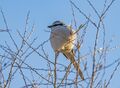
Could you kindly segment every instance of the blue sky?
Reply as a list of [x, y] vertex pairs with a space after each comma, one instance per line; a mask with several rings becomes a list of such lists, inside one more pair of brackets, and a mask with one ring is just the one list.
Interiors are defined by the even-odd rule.
[[[18, 30], [22, 33], [24, 31], [26, 15], [27, 15], [28, 11], [30, 11], [29, 24], [28, 29], [30, 29], [34, 23], [35, 25], [35, 31], [32, 37], [31, 36], [31, 40], [36, 37], [37, 37], [36, 44], [35, 42], [34, 47], [40, 44], [46, 40], [50, 38], [49, 37], [50, 32], [45, 32], [50, 30], [46, 27], [51, 24], [52, 24], [53, 21], [60, 20], [64, 21], [67, 24], [71, 24], [72, 21], [73, 23], [73, 19], [74, 19], [72, 15], [71, 5], [69, 1], [70, 0], [17, 0], [19, 1], [13, 0], [0, 0], [0, 9], [2, 9], [7, 20], [7, 21], [10, 31], [18, 44], [20, 44], [20, 40], [19, 35], [18, 35], [16, 30]], [[106, 15], [105, 16], [104, 22], [106, 30], [106, 44], [111, 46], [109, 47], [112, 48], [116, 46], [120, 46], [120, 33], [119, 29], [120, 29], [119, 25], [120, 13], [119, 8], [120, 10], [120, 0], [116, 0], [110, 8]], [[85, 38], [84, 43], [81, 50], [81, 54], [83, 55], [91, 50], [94, 42], [95, 34], [95, 30], [96, 30], [93, 25], [91, 25], [87, 28], [87, 32]], [[73, 0], [78, 7], [85, 13], [88, 15], [90, 15], [92, 20], [96, 22], [98, 22], [98, 20], [97, 16], [86, 0]], [[31, 58], [27, 60], [26, 63], [29, 63], [30, 65], [38, 68], [44, 66], [44, 60], [38, 58], [38, 56], [34, 54], [34, 55], [30, 57]], [[119, 55], [120, 49], [120, 48], [118, 48], [114, 50], [109, 52], [107, 56], [107, 62], [110, 63], [119, 58], [120, 58], [120, 53]], [[120, 84], [118, 83], [120, 80], [120, 72], [119, 74], [120, 67], [116, 73], [115, 72], [115, 77], [114, 77], [110, 86], [110, 88], [119, 88], [120, 86]], [[76, 21], [78, 26], [86, 21], [85, 17], [82, 15], [74, 8]], [[91, 1], [100, 14], [101, 12], [104, 4], [104, 0], [91, 0]], [[47, 54], [48, 54], [50, 59], [54, 61], [53, 59], [54, 57], [54, 53], [50, 45], [50, 42], [47, 42], [44, 46], [45, 49]], [[8, 35], [5, 33], [0, 33], [0, 43], [4, 45], [6, 40], [11, 46], [14, 50], [14, 48], [11, 41], [9, 41]], [[15, 84], [11, 84], [11, 88], [20, 88], [23, 83], [19, 80], [18, 82], [15, 82]], [[5, 27], [3, 19], [1, 13], [0, 15], [0, 29], [4, 29]], [[68, 63], [62, 54], [59, 57], [59, 59], [60, 63]], [[114, 67], [110, 68], [109, 74], [112, 70], [113, 72]], [[18, 79], [21, 79], [17, 76], [14, 76]], [[99, 46], [100, 49], [101, 45], [101, 43]], [[105, 1], [109, 2], [109, 0], [107, 0]], [[64, 59], [60, 60], [62, 57]], [[38, 51], [41, 52], [41, 49]], [[19, 75], [19, 71], [17, 74]], [[6, 74], [7, 76], [7, 73], [3, 73]], [[110, 3], [106, 4], [108, 5]], [[26, 74], [28, 74], [27, 71]], [[99, 42], [101, 41], [100, 39]]]

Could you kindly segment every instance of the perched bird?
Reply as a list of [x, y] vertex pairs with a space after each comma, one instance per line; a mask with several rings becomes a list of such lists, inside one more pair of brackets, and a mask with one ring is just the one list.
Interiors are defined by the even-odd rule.
[[75, 70], [76, 69], [82, 80], [84, 80], [84, 77], [79, 65], [75, 60], [74, 56], [75, 56], [73, 48], [74, 48], [76, 38], [77, 38], [75, 31], [69, 26], [65, 25], [63, 22], [59, 21], [54, 21], [52, 25], [51, 25], [47, 27], [52, 29], [51, 30], [50, 39], [51, 45], [55, 53], [56, 54], [63, 53], [64, 56], [71, 61], [74, 66]]

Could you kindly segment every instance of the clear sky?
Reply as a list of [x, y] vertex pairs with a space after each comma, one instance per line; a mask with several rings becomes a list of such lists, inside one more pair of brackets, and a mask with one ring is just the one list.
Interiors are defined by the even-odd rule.
[[[29, 10], [30, 12], [28, 29], [31, 29], [33, 24], [35, 25], [35, 31], [32, 37], [31, 36], [31, 40], [36, 37], [38, 38], [33, 46], [35, 47], [43, 42], [48, 39], [49, 39], [50, 32], [47, 32], [50, 30], [46, 27], [51, 24], [52, 24], [53, 21], [60, 20], [64, 21], [67, 24], [71, 24], [71, 21], [72, 23], [74, 18], [73, 18], [71, 6], [69, 0], [16, 0], [0, 0], [0, 9], [2, 9], [7, 20], [8, 26], [14, 38], [18, 45], [22, 43], [20, 43], [20, 38], [17, 32], [18, 29], [21, 33], [23, 33], [25, 25], [26, 16]], [[106, 31], [106, 44], [110, 46], [110, 48], [112, 48], [116, 46], [120, 46], [120, 26], [119, 28], [120, 22], [120, 0], [116, 0], [110, 8], [106, 15], [105, 16], [104, 22]], [[96, 29], [92, 26], [87, 27], [87, 31], [82, 48], [81, 53], [83, 55], [86, 53], [90, 52], [94, 43], [93, 44], [95, 37], [95, 31]], [[86, 0], [73, 0], [80, 9], [89, 16], [90, 14], [91, 19], [96, 22], [98, 22], [98, 19], [96, 14], [90, 6]], [[29, 59], [25, 62], [34, 67], [39, 68], [47, 67], [45, 63], [44, 65], [44, 60], [38, 58], [38, 57], [35, 53], [32, 57], [31, 55]], [[120, 58], [120, 47], [109, 52], [107, 56], [107, 61], [109, 64], [116, 60], [116, 59]], [[119, 67], [115, 74], [115, 75], [109, 88], [120, 88], [120, 82], [119, 84], [120, 78], [120, 67]], [[104, 6], [104, 0], [90, 0], [98, 11], [98, 13], [101, 13]], [[20, 78], [19, 72], [18, 72], [13, 81], [14, 83], [15, 84], [11, 84], [11, 88], [18, 88], [22, 87], [23, 83]], [[74, 9], [75, 11], [75, 16], [77, 24], [77, 26], [86, 22], [86, 18], [77, 11], [79, 10]], [[50, 59], [54, 59], [54, 53], [50, 45], [50, 44], [49, 40], [44, 46], [44, 48]], [[0, 44], [5, 44], [6, 40], [10, 46], [14, 49], [11, 42], [8, 37], [10, 37], [5, 33], [0, 33]], [[0, 29], [5, 29], [5, 27], [2, 15], [0, 13]], [[67, 63], [65, 57], [60, 54], [59, 58], [61, 62], [59, 63]], [[111, 67], [107, 73], [111, 73], [114, 69], [114, 67]], [[29, 78], [29, 73], [25, 72], [28, 76]], [[108, 2], [107, 6], [109, 3], [109, 0], [105, 0]], [[5, 70], [4, 74], [8, 74]], [[41, 49], [39, 49], [39, 52], [41, 52]], [[99, 48], [101, 47], [99, 44]], [[38, 78], [37, 83], [39, 80]], [[44, 74], [44, 72], [41, 73]]]

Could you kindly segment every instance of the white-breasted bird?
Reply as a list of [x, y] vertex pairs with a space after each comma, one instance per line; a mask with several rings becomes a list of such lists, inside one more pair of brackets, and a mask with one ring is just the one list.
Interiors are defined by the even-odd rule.
[[71, 61], [74, 66], [75, 70], [76, 69], [82, 80], [84, 80], [84, 77], [79, 65], [75, 60], [74, 56], [75, 56], [73, 48], [74, 48], [76, 38], [77, 38], [75, 31], [69, 26], [65, 25], [63, 22], [59, 21], [55, 21], [54, 23], [53, 21], [53, 24], [47, 27], [51, 28], [50, 40], [51, 44], [52, 47], [55, 53], [55, 54], [59, 54], [60, 52], [63, 53], [64, 56]]

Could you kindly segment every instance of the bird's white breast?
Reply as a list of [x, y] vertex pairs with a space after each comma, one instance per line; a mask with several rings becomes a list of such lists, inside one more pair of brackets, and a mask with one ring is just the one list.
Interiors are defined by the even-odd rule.
[[76, 37], [76, 35], [73, 30], [70, 29], [66, 26], [58, 26], [54, 27], [51, 31], [50, 39], [51, 45], [55, 52], [56, 51], [65, 51], [63, 50], [71, 51], [73, 49]]

